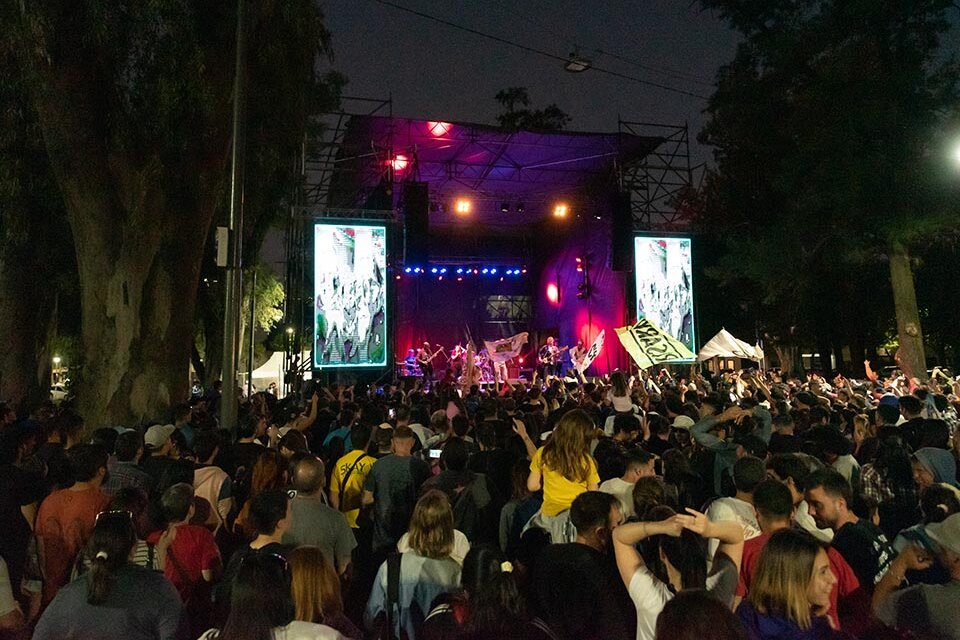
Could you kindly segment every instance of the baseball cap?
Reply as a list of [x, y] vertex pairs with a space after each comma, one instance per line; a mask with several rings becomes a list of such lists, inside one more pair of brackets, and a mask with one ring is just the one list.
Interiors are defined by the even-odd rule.
[[144, 444], [154, 448], [158, 448], [162, 447], [175, 431], [175, 427], [171, 424], [165, 425], [153, 425], [147, 430], [144, 436]]
[[960, 557], [960, 514], [953, 514], [941, 522], [937, 523], [933, 523], [925, 525], [925, 530], [928, 536], [941, 547]]
[[879, 401], [879, 405], [884, 406], [890, 406], [899, 408], [899, 400], [897, 396], [891, 393], [886, 393], [881, 397]]
[[684, 430], [689, 430], [695, 423], [693, 419], [688, 416], [684, 415], [678, 415], [673, 422], [671, 427]]

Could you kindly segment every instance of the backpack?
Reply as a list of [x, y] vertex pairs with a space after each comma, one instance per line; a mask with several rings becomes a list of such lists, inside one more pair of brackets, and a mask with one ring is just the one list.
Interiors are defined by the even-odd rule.
[[461, 492], [453, 505], [454, 527], [465, 535], [472, 544], [487, 538], [491, 535], [489, 524], [490, 520], [488, 513], [491, 503], [491, 497], [488, 489], [486, 476], [482, 474], [476, 474], [474, 478]]

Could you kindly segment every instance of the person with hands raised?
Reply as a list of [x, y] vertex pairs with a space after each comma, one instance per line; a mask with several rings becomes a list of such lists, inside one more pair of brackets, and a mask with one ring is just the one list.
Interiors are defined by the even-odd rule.
[[[659, 521], [632, 523], [619, 526], [612, 532], [618, 570], [637, 611], [637, 640], [654, 640], [656, 620], [663, 608], [678, 592], [689, 589], [704, 589], [730, 607], [737, 585], [743, 548], [743, 530], [736, 522], [712, 522], [702, 513], [688, 508], [684, 514], [673, 514]], [[640, 541], [657, 536], [657, 547], [664, 571], [658, 576], [647, 566], [636, 546]], [[720, 543], [708, 573], [705, 538], [717, 538]]]

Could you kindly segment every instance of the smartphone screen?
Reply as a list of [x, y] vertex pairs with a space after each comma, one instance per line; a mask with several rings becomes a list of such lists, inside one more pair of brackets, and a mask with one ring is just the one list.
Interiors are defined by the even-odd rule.
[[430, 449], [429, 452], [429, 457], [435, 459], [439, 459], [441, 456], [442, 450], [440, 449]]

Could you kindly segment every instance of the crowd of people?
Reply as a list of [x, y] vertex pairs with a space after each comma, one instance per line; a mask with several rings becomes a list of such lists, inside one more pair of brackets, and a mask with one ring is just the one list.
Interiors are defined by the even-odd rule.
[[0, 403], [0, 638], [294, 640], [354, 638], [562, 640], [917, 638], [960, 638], [960, 493], [957, 474], [959, 385], [938, 371], [929, 382], [875, 376], [860, 380], [749, 372], [615, 373], [596, 382], [438, 389], [317, 385], [281, 400], [266, 391], [244, 400], [238, 425], [218, 424], [216, 395], [201, 396], [172, 410], [169, 422], [142, 427], [89, 425], [68, 406], [44, 406], [26, 415]]

